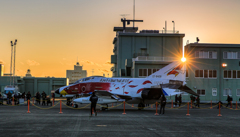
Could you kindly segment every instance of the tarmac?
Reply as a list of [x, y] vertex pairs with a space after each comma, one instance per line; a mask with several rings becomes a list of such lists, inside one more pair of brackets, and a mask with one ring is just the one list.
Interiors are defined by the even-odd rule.
[[[171, 109], [171, 104], [167, 104], [164, 115], [155, 115], [156, 111], [156, 107], [151, 108], [151, 105], [143, 110], [137, 110], [136, 105], [132, 108], [131, 104], [126, 104], [125, 114], [123, 114], [123, 104], [115, 104], [110, 104], [108, 110], [102, 111], [98, 105], [97, 110], [97, 115], [90, 116], [90, 105], [86, 104], [82, 104], [77, 109], [73, 109], [73, 107], [62, 104], [62, 114], [60, 114], [60, 103], [55, 102], [57, 105], [53, 107], [49, 106], [44, 106], [38, 105], [34, 106], [30, 105], [30, 113], [27, 113], [28, 109], [27, 105], [14, 106], [0, 105], [0, 137], [8, 137], [12, 136], [17, 137], [25, 136], [66, 137], [90, 136], [97, 137], [131, 137], [151, 137], [168, 136], [187, 137], [202, 137], [200, 136], [208, 137], [235, 136], [239, 136], [240, 132], [240, 109], [236, 110], [233, 105], [234, 110], [223, 107], [221, 110], [221, 116], [216, 116], [220, 113], [215, 104], [214, 109], [210, 109], [210, 104], [201, 105], [200, 108], [194, 108], [189, 110], [190, 116], [186, 116], [187, 112], [187, 105], [183, 104], [183, 107]], [[158, 112], [159, 114], [159, 107]]]

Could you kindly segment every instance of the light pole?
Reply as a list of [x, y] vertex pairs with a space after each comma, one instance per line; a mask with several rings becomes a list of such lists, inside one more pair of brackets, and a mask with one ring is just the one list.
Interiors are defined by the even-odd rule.
[[[11, 57], [10, 72], [11, 76], [10, 76], [10, 86], [11, 84], [11, 77], [12, 77], [13, 82], [13, 86], [15, 86], [15, 82], [14, 78], [15, 74], [15, 64], [16, 52], [16, 48], [17, 40], [16, 38], [14, 44], [11, 40]], [[13, 65], [13, 69], [12, 67]]]
[[173, 33], [175, 33], [175, 23], [176, 22], [172, 21], [173, 25]]

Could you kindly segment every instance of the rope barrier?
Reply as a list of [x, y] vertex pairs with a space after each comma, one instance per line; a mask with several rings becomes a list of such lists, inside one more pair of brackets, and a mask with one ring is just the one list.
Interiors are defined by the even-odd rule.
[[231, 110], [240, 110], [240, 109], [236, 109], [225, 107], [227, 106], [222, 105], [223, 107]]
[[[153, 105], [153, 104], [151, 104], [148, 107], [134, 107], [134, 106], [132, 106], [132, 105], [126, 102], [126, 104], [134, 108], [140, 108], [140, 109], [150, 108], [151, 107], [151, 105]], [[154, 103], [155, 104], [155, 103]]]
[[[187, 105], [187, 103], [179, 107], [173, 108], [169, 107], [165, 107], [165, 108], [174, 109], [178, 109], [183, 107]], [[159, 104], [160, 106], [160, 103]]]
[[[206, 108], [198, 107], [199, 110], [200, 109], [213, 109], [211, 108], [215, 107], [219, 105], [217, 104], [211, 107], [204, 107]], [[193, 106], [193, 108], [197, 108], [196, 106]]]
[[124, 103], [121, 103], [117, 105], [112, 107], [106, 107], [99, 104], [97, 104], [98, 106], [106, 108], [114, 108], [119, 106], [123, 104]]
[[59, 101], [58, 103], [50, 107], [46, 108], [39, 107], [37, 106], [33, 103], [30, 103], [37, 108], [42, 109], [50, 109], [54, 107], [60, 103]]
[[74, 108], [69, 106], [62, 102], [62, 104], [63, 104], [69, 108], [74, 109], [81, 109], [85, 108], [91, 104], [92, 103], [90, 103], [83, 107], [79, 108]]

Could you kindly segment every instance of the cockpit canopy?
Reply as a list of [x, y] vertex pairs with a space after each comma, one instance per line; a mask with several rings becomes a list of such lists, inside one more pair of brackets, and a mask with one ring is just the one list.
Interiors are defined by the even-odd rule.
[[76, 84], [88, 81], [92, 80], [92, 79], [101, 77], [103, 76], [90, 76], [92, 77], [88, 77], [77, 80], [74, 84]]

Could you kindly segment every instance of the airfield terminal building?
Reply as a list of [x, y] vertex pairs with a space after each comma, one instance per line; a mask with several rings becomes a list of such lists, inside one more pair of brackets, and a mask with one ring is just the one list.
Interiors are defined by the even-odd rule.
[[[177, 31], [155, 30], [144, 30], [138, 31], [138, 27], [114, 27], [114, 32], [116, 32], [116, 36], [113, 40], [113, 55], [111, 55], [111, 63], [114, 65], [111, 69], [113, 77], [123, 77], [142, 78], [150, 75], [175, 60], [179, 60], [182, 56], [183, 40], [184, 34]], [[233, 101], [239, 101], [240, 95], [240, 44], [221, 44], [199, 43], [190, 43], [185, 46], [185, 56], [187, 59], [187, 86], [200, 95], [201, 102], [218, 102], [219, 100], [226, 101], [227, 95], [233, 96]], [[183, 103], [190, 100], [190, 94], [184, 93], [182, 96]], [[174, 96], [167, 99], [174, 100]]]

